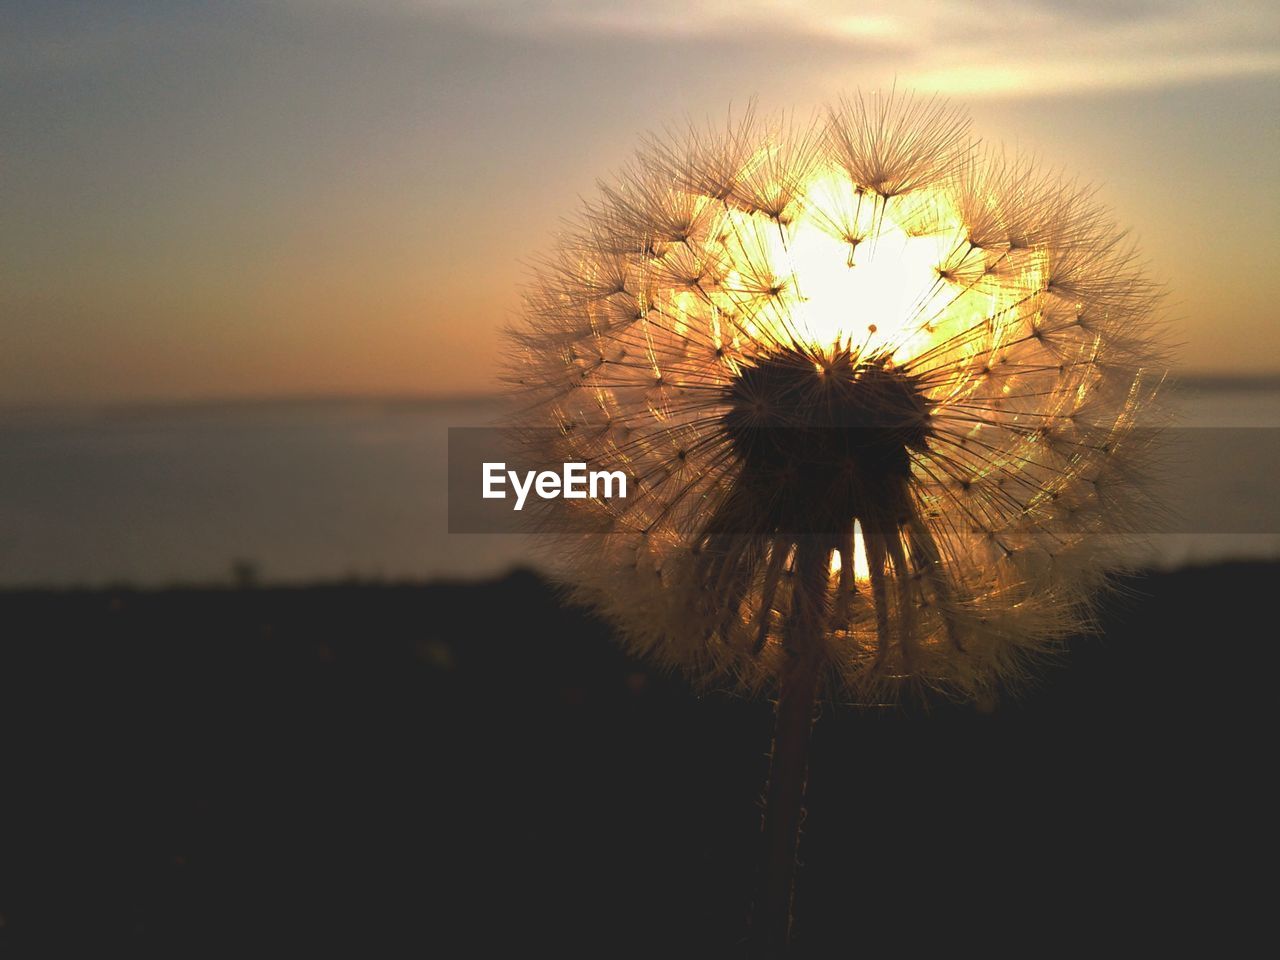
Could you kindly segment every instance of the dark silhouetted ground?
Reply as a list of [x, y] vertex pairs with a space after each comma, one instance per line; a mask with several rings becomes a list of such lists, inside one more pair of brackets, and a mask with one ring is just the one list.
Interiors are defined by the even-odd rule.
[[[325, 947], [348, 956], [692, 955], [732, 955], [745, 937], [771, 718], [768, 705], [692, 693], [617, 653], [603, 625], [564, 607], [535, 575], [520, 573], [486, 584], [0, 594], [3, 815], [0, 854], [0, 943], [53, 955], [74, 941], [161, 955], [307, 955]], [[797, 944], [807, 956], [921, 955], [929, 943], [979, 957], [1009, 945], [1027, 957], [1074, 945], [1086, 955], [1148, 953], [1165, 944], [1218, 955], [1269, 909], [1273, 844], [1263, 827], [1274, 748], [1268, 721], [1279, 565], [1238, 564], [1130, 580], [1103, 613], [1104, 636], [1076, 641], [1068, 661], [1021, 701], [984, 715], [952, 707], [912, 713], [825, 710], [816, 733], [798, 896]]]

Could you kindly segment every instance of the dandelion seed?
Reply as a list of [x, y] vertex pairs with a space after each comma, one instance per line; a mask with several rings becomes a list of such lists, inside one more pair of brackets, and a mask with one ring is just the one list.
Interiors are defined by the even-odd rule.
[[[1151, 336], [1156, 291], [1090, 191], [1040, 172], [1030, 163], [974, 149], [958, 112], [935, 101], [873, 96], [844, 99], [818, 124], [762, 120], [753, 112], [723, 133], [697, 132], [651, 140], [617, 182], [606, 186], [535, 280], [511, 360], [526, 427], [572, 422], [602, 429], [528, 433], [536, 457], [549, 463], [581, 459], [640, 478], [645, 494], [624, 503], [557, 501], [549, 529], [609, 531], [562, 544], [563, 571], [579, 595], [611, 616], [633, 647], [704, 681], [767, 691], [786, 660], [785, 620], [800, 603], [802, 571], [778, 575], [771, 560], [817, 538], [802, 555], [821, 568], [862, 530], [868, 571], [842, 588], [822, 581], [817, 639], [826, 696], [880, 702], [914, 683], [971, 699], [1020, 681], [1034, 662], [1073, 628], [1116, 555], [1096, 533], [1131, 530], [1142, 498], [1143, 445], [1130, 436], [1136, 409], [1152, 392], [1159, 355]], [[1065, 524], [1048, 497], [1096, 517], [1095, 525]], [[1123, 477], [1112, 500], [1097, 485]]]
[[771, 786], [801, 770], [814, 697], [881, 703], [915, 687], [982, 702], [1022, 680], [1080, 621], [1119, 553], [1102, 533], [1125, 533], [1143, 522], [1145, 453], [1133, 423], [1159, 381], [1154, 288], [1137, 265], [1134, 251], [1087, 189], [970, 143], [965, 118], [944, 103], [891, 96], [846, 98], [811, 125], [749, 116], [723, 133], [692, 132], [651, 139], [618, 181], [604, 186], [533, 283], [509, 360], [525, 428], [551, 426], [566, 419], [601, 430], [526, 430], [529, 452], [542, 462], [583, 461], [636, 478], [639, 495], [627, 501], [556, 501], [545, 523], [559, 533], [561, 571], [578, 595], [611, 618], [632, 649], [704, 682], [779, 695], [779, 722]]

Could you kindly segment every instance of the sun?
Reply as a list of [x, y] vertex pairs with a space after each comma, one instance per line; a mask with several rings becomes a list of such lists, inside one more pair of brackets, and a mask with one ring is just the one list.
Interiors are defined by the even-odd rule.
[[[1016, 283], [994, 283], [989, 278], [1001, 265], [1003, 251], [985, 250], [972, 241], [950, 183], [937, 184], [906, 197], [885, 197], [855, 185], [843, 170], [833, 166], [814, 171], [772, 219], [726, 204], [704, 248], [707, 261], [725, 279], [705, 296], [716, 314], [730, 320], [750, 314], [739, 326], [753, 337], [804, 346], [819, 356], [846, 351], [903, 365], [979, 324], [1016, 325], [1020, 290], [1036, 289], [1041, 279], [1035, 263], [1027, 264]], [[695, 299], [685, 294], [686, 302], [673, 305], [683, 325]], [[999, 342], [1002, 334], [997, 328], [989, 342]]]

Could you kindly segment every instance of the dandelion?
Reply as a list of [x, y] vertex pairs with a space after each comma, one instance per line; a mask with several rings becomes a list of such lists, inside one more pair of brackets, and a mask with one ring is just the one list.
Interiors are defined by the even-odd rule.
[[1018, 684], [1087, 617], [1089, 600], [1121, 558], [1114, 539], [1144, 522], [1146, 449], [1134, 419], [1154, 393], [1156, 289], [1144, 276], [1127, 241], [1088, 189], [973, 143], [965, 117], [941, 101], [876, 95], [845, 98], [812, 123], [749, 114], [721, 130], [698, 128], [649, 139], [628, 167], [587, 205], [532, 281], [508, 371], [520, 400], [519, 435], [532, 458], [626, 472], [632, 496], [552, 501], [541, 522], [558, 536], [557, 558], [575, 594], [608, 615], [632, 649], [700, 681], [778, 697], [778, 722], [767, 802], [771, 871], [762, 908], [785, 939], [809, 730], [816, 698], [880, 704], [913, 689], [981, 701]]

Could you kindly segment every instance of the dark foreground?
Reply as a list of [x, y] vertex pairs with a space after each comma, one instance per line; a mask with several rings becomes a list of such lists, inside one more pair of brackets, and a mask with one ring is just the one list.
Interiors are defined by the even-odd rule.
[[[72, 940], [163, 955], [339, 952], [351, 956], [681, 955], [731, 955], [744, 940], [770, 731], [769, 706], [691, 693], [616, 653], [602, 625], [563, 607], [534, 575], [518, 574], [488, 584], [0, 594], [0, 697], [3, 779], [0, 863], [0, 943], [50, 954]], [[797, 909], [796, 945], [808, 956], [918, 955], [927, 942], [978, 955], [1010, 945], [1032, 957], [1073, 942], [1092, 954], [1146, 953], [1163, 944], [1223, 953], [1270, 909], [1271, 831], [1261, 827], [1274, 751], [1266, 697], [1280, 566], [1242, 564], [1132, 580], [1104, 612], [1105, 639], [1082, 639], [1034, 693], [987, 716], [949, 707], [921, 713], [825, 711], [816, 732]]]

